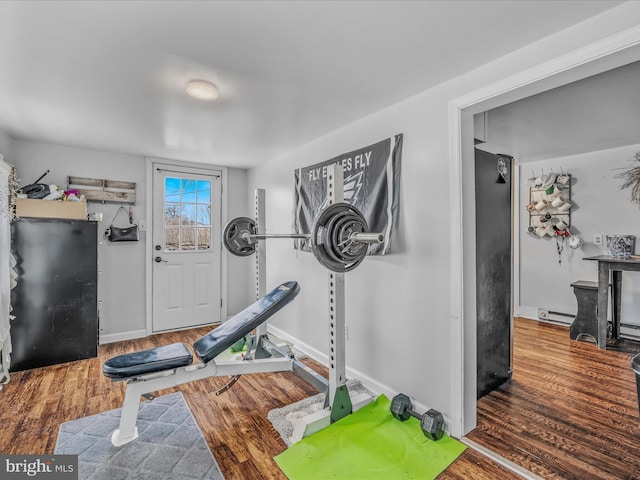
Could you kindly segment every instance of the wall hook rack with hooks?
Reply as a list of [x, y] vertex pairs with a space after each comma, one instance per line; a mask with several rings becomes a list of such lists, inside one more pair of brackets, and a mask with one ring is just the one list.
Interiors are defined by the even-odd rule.
[[549, 237], [553, 238], [560, 237], [564, 238], [571, 236], [571, 210], [572, 206], [571, 189], [572, 178], [570, 174], [555, 174], [551, 172], [546, 175], [542, 174], [535, 178], [534, 182], [529, 189], [529, 202], [526, 206], [529, 216], [528, 233], [541, 238]]

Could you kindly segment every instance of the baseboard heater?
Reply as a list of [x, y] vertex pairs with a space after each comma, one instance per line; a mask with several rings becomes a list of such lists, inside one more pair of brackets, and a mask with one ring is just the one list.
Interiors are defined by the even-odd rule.
[[558, 324], [565, 325], [570, 325], [573, 321], [575, 319], [575, 315], [571, 314], [544, 309], [538, 309], [538, 319], [542, 321]]
[[[575, 318], [576, 315], [544, 309], [538, 309], [538, 319], [541, 321], [562, 325], [570, 325]], [[632, 340], [640, 340], [640, 325], [621, 323], [620, 328], [620, 337]]]
[[620, 330], [620, 337], [632, 340], [640, 340], [640, 325], [630, 324], [621, 323]]

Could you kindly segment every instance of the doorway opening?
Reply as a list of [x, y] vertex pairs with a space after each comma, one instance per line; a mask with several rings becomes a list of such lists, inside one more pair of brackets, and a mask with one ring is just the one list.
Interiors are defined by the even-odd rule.
[[451, 223], [452, 255], [452, 315], [453, 325], [452, 346], [454, 362], [460, 365], [460, 375], [453, 369], [454, 411], [461, 412], [460, 423], [452, 425], [452, 433], [462, 436], [476, 427], [476, 417], [477, 361], [475, 355], [477, 344], [476, 330], [477, 326], [475, 280], [476, 282], [475, 221], [476, 200], [462, 192], [475, 192], [473, 160], [473, 116], [478, 113], [618, 67], [640, 59], [640, 28], [603, 40], [573, 53], [531, 69], [516, 77], [508, 78], [458, 99], [450, 102], [450, 148], [452, 160], [450, 169], [452, 190], [451, 197], [452, 211], [458, 213]]

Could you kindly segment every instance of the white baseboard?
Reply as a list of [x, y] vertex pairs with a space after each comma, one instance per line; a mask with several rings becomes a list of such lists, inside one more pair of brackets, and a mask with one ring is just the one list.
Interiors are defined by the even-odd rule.
[[99, 345], [110, 343], [141, 338], [146, 337], [147, 333], [145, 329], [138, 330], [130, 331], [113, 334], [99, 335]]
[[[329, 361], [328, 355], [305, 343], [270, 324], [267, 327], [268, 333], [272, 333], [279, 338], [291, 343], [297, 349], [323, 365], [328, 367]], [[346, 366], [346, 374], [348, 379], [357, 379], [367, 388], [373, 392], [376, 396], [383, 394], [390, 399], [399, 393], [388, 386], [359, 371]], [[430, 407], [419, 402], [412, 398], [414, 402], [414, 409], [421, 412], [428, 411]], [[446, 425], [445, 432], [450, 434], [449, 430], [451, 423], [451, 419], [443, 413]]]
[[514, 312], [514, 317], [520, 317], [530, 319], [538, 320], [538, 309], [535, 307], [521, 306], [516, 308]]
[[[267, 330], [276, 336], [293, 344], [296, 348], [323, 365], [328, 367], [329, 361], [328, 355], [303, 342], [272, 325], [268, 325]], [[393, 396], [398, 392], [393, 392], [389, 387], [354, 369], [347, 366], [346, 370], [347, 378], [352, 379], [358, 379], [364, 386], [372, 391], [377, 395], [384, 394], [389, 397]]]

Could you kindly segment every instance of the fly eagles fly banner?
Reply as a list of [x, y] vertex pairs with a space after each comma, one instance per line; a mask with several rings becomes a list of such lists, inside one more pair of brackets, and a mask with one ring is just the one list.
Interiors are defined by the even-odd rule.
[[[392, 229], [396, 220], [399, 198], [400, 165], [402, 150], [403, 135], [400, 134], [377, 143], [339, 156], [321, 163], [295, 170], [295, 200], [294, 233], [310, 233], [316, 216], [326, 203], [326, 186], [327, 166], [333, 164], [341, 165], [344, 175], [344, 201], [353, 205], [362, 213], [369, 227], [369, 231], [383, 233], [385, 237], [384, 243], [370, 246], [368, 254], [381, 255], [388, 253]], [[309, 251], [308, 243], [302, 243], [297, 246]]]

